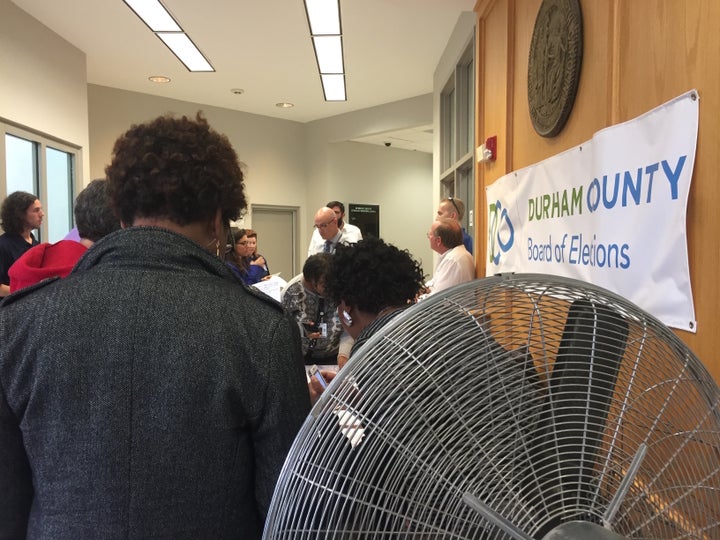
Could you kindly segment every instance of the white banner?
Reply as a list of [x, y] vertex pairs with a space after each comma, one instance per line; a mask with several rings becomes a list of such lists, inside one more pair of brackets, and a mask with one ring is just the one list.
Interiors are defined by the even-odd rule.
[[630, 300], [671, 327], [696, 332], [696, 323], [689, 273], [686, 233], [686, 208], [695, 157], [698, 125], [699, 96], [694, 89], [637, 118], [597, 132], [590, 141], [524, 169], [508, 174], [486, 188], [488, 207], [488, 254], [487, 275], [509, 272], [554, 274], [580, 279], [606, 288]]

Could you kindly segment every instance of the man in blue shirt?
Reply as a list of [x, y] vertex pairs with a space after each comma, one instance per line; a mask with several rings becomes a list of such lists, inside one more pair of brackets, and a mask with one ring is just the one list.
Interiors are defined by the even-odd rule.
[[[441, 200], [437, 210], [437, 218], [449, 218], [461, 223], [464, 217], [465, 209], [465, 204], [461, 199], [454, 197], [449, 197]], [[463, 244], [468, 252], [472, 255], [473, 253], [473, 239], [462, 226]]]

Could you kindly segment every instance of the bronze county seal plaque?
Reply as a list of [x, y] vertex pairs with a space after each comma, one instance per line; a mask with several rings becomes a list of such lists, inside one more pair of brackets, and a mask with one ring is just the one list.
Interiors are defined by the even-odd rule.
[[529, 55], [528, 72], [528, 93], [529, 111], [533, 126], [537, 133], [544, 137], [553, 137], [561, 132], [571, 112], [577, 90], [582, 60], [582, 16], [579, 0], [543, 0], [537, 16], [533, 32]]

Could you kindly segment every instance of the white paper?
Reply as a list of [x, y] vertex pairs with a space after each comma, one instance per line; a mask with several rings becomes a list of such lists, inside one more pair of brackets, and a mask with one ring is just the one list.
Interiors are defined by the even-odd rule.
[[281, 301], [281, 291], [288, 283], [278, 275], [272, 275], [267, 279], [251, 285], [279, 302]]

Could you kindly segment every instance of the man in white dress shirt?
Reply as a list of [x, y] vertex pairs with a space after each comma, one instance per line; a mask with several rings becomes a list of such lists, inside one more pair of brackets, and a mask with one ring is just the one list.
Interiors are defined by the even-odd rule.
[[[329, 246], [329, 252], [333, 253], [338, 242], [348, 244], [355, 243], [362, 239], [362, 234], [359, 228], [344, 221], [345, 211], [344, 204], [338, 201], [330, 201], [327, 206], [318, 210], [315, 216], [315, 226], [308, 249], [308, 257], [317, 253], [326, 252], [326, 246]], [[331, 209], [336, 219], [334, 225], [328, 222], [330, 215], [326, 209]], [[329, 239], [332, 244], [326, 244]], [[326, 223], [329, 223], [327, 226], [322, 226]]]
[[343, 230], [345, 241], [349, 243], [355, 243], [362, 239], [362, 233], [360, 228], [345, 221], [345, 207], [343, 203], [339, 201], [329, 201], [326, 206], [333, 210], [338, 219], [338, 225], [341, 230]]
[[456, 220], [445, 218], [439, 218], [433, 222], [427, 235], [429, 240], [431, 249], [440, 255], [433, 277], [426, 285], [428, 292], [421, 296], [422, 298], [459, 284], [475, 279], [475, 261], [463, 244], [463, 238], [461, 226]]

